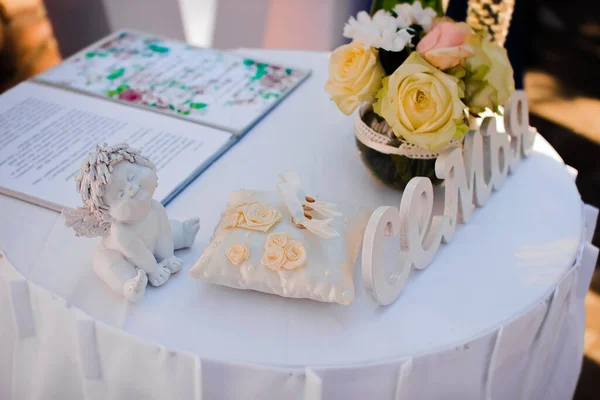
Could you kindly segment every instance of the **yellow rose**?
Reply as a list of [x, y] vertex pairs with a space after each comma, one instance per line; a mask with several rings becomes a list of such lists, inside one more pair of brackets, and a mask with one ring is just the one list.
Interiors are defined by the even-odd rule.
[[482, 112], [487, 108], [496, 111], [498, 106], [506, 104], [510, 98], [515, 89], [514, 83], [513, 70], [509, 60], [505, 49], [479, 34], [473, 36], [472, 44], [475, 54], [466, 60], [467, 74], [465, 77], [465, 102], [468, 106], [471, 112], [478, 114]]
[[382, 88], [378, 95], [378, 101], [374, 106], [375, 112], [384, 118], [391, 127], [395, 135], [414, 145], [435, 151], [445, 146], [453, 139], [460, 139], [468, 129], [464, 121], [464, 112], [465, 106], [459, 98], [459, 92], [458, 79], [439, 70], [428, 63], [416, 52], [412, 52], [405, 62], [390, 76], [384, 79]]
[[249, 252], [248, 248], [244, 245], [240, 244], [235, 244], [226, 249], [226, 255], [229, 260], [233, 265], [237, 265], [247, 260], [249, 256]]
[[280, 270], [283, 266], [287, 260], [283, 248], [278, 246], [274, 246], [266, 249], [261, 260], [261, 264], [275, 271]]
[[364, 44], [357, 42], [352, 43], [338, 47], [331, 55], [329, 62], [329, 78], [324, 89], [330, 94], [331, 98], [342, 112], [348, 116], [363, 102], [371, 101], [381, 86], [381, 81], [385, 73], [379, 61], [377, 50], [372, 47], [365, 48]]
[[281, 220], [281, 215], [279, 211], [273, 207], [269, 205], [255, 202], [247, 204], [243, 209], [242, 214], [244, 218], [244, 221], [237, 225], [243, 228], [262, 232], [266, 232], [269, 230]]
[[282, 247], [286, 245], [288, 240], [288, 235], [285, 233], [271, 233], [267, 238], [265, 244], [265, 249], [275, 246]]
[[295, 240], [291, 240], [288, 244], [283, 247], [287, 262], [282, 266], [286, 269], [291, 270], [304, 266], [307, 258], [305, 246], [300, 242]]

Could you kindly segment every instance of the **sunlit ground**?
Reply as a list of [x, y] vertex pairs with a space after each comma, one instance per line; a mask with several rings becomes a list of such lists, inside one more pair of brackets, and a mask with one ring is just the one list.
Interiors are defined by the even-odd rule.
[[[589, 97], [566, 90], [559, 80], [549, 73], [538, 71], [528, 72], [525, 78], [525, 85], [528, 97], [530, 111], [536, 115], [563, 127], [596, 143], [600, 143], [600, 99]], [[585, 301], [586, 313], [586, 327], [584, 347], [585, 355], [596, 363], [600, 364], [600, 295], [591, 288]], [[589, 156], [586, 149], [581, 147], [581, 156]], [[556, 149], [561, 152], [560, 148]]]
[[[532, 125], [536, 125], [541, 133], [551, 142], [567, 163], [579, 170], [577, 184], [584, 202], [600, 207], [600, 100], [594, 90], [585, 90], [586, 88], [558, 78], [550, 72], [537, 70], [528, 72], [525, 78], [525, 85], [532, 117]], [[585, 300], [586, 318], [586, 327], [584, 339], [584, 356], [581, 375], [574, 400], [591, 399], [600, 398], [600, 332], [600, 270], [597, 266], [591, 287]], [[564, 74], [572, 74], [578, 71], [554, 70], [558, 75], [565, 78]], [[598, 229], [594, 242], [598, 246]]]
[[571, 130], [600, 144], [600, 99], [590, 97], [580, 94], [567, 92], [557, 79], [545, 72], [533, 71], [528, 73], [525, 78], [525, 85], [528, 93], [529, 107], [532, 112], [546, 119]]
[[590, 290], [585, 300], [586, 314], [586, 327], [584, 343], [584, 352], [587, 357], [600, 364], [600, 295]]

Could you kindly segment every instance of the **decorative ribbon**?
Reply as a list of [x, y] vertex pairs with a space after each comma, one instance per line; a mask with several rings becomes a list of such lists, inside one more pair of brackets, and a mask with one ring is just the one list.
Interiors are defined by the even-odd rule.
[[424, 148], [409, 143], [399, 139], [400, 145], [395, 146], [389, 145], [390, 138], [395, 136], [390, 126], [384, 121], [380, 123], [372, 123], [371, 127], [364, 122], [363, 117], [368, 112], [372, 110], [372, 103], [365, 103], [361, 108], [354, 121], [355, 137], [364, 145], [380, 153], [404, 156], [413, 159], [436, 159], [441, 153], [450, 148], [461, 146], [461, 141], [452, 140], [448, 145], [435, 152], [431, 152]]
[[[332, 203], [317, 201], [307, 196], [301, 186], [299, 176], [294, 172], [287, 172], [280, 175], [283, 183], [278, 184], [278, 189], [281, 194], [285, 204], [292, 216], [292, 221], [294, 225], [302, 227], [322, 238], [327, 239], [339, 236], [338, 232], [329, 226], [334, 217], [343, 216], [340, 212], [336, 211], [337, 205]], [[315, 211], [326, 219], [315, 219], [305, 211]]]

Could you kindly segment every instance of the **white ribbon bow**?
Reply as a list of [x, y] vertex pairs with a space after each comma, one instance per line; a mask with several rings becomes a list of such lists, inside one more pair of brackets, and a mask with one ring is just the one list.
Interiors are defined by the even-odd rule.
[[[320, 237], [326, 239], [328, 239], [339, 236], [338, 232], [329, 226], [334, 217], [343, 216], [340, 212], [336, 211], [337, 205], [332, 203], [317, 201], [306, 196], [301, 186], [299, 176], [294, 172], [288, 172], [281, 174], [283, 183], [278, 184], [278, 188], [289, 211], [292, 216], [292, 220], [295, 225], [301, 226]], [[314, 211], [327, 219], [318, 220], [310, 217], [305, 211], [305, 209]]]

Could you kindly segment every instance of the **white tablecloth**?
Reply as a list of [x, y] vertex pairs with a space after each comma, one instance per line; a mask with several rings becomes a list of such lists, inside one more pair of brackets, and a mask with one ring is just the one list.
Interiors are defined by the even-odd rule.
[[[431, 267], [411, 277], [405, 292], [391, 307], [378, 308], [366, 296], [357, 278], [357, 301], [350, 307], [289, 299], [213, 286], [189, 278], [184, 271], [157, 290], [148, 290], [142, 304], [133, 307], [110, 293], [91, 272], [90, 263], [95, 240], [75, 239], [56, 213], [0, 195], [0, 282], [0, 399], [68, 398], [297, 399], [340, 398], [565, 399], [572, 395], [583, 351], [584, 299], [598, 252], [589, 242], [596, 215], [593, 209], [583, 207], [571, 176], [553, 149], [539, 136], [534, 153], [466, 226], [460, 228], [451, 244], [444, 246]], [[326, 200], [355, 203], [364, 206], [399, 205], [400, 195], [373, 180], [356, 155], [351, 119], [340, 114], [322, 90], [326, 77], [327, 54], [315, 53], [253, 51], [255, 57], [314, 69], [314, 75], [167, 207], [171, 217], [201, 216], [202, 228], [194, 248], [182, 253], [187, 270], [206, 244], [230, 191], [241, 188], [273, 190], [281, 171], [297, 170], [306, 189]]]

